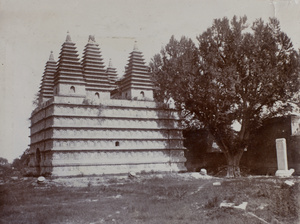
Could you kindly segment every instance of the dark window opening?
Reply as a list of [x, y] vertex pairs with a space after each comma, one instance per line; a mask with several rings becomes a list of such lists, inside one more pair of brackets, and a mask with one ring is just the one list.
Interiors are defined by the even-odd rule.
[[143, 99], [145, 95], [143, 90], [142, 92], [141, 90], [140, 95]]
[[75, 93], [75, 87], [73, 86], [70, 87], [71, 93]]

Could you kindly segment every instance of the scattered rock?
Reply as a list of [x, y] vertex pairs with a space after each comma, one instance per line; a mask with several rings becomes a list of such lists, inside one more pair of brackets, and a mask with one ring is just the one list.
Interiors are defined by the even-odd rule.
[[222, 207], [229, 208], [233, 208], [234, 207], [234, 203], [229, 203], [226, 201], [222, 201], [224, 202], [221, 202], [219, 207], [222, 208]]
[[244, 210], [246, 210], [246, 208], [248, 204], [248, 202], [244, 202], [239, 205], [238, 206], [234, 206], [234, 208]]
[[294, 182], [290, 180], [286, 180], [284, 183], [289, 186], [293, 186], [295, 183]]
[[137, 178], [137, 176], [135, 172], [129, 172], [128, 175], [129, 178]]
[[269, 205], [267, 204], [263, 204], [265, 203], [261, 204], [261, 205], [257, 207], [257, 209], [262, 210]]
[[207, 173], [207, 170], [202, 168], [200, 171], [201, 176], [202, 175], [205, 175], [206, 177]]
[[12, 176], [11, 179], [13, 180], [17, 180], [20, 179], [16, 176]]
[[197, 179], [210, 179], [213, 177], [206, 175], [205, 175], [195, 172], [191, 173], [189, 173], [189, 177], [191, 177]]
[[114, 199], [122, 198], [122, 195], [118, 195], [114, 196], [108, 197]]
[[221, 182], [215, 182], [214, 181], [213, 186], [221, 186]]
[[154, 178], [163, 179], [163, 175], [162, 174], [158, 174], [154, 176], [156, 177]]
[[248, 202], [244, 202], [237, 206], [236, 207], [234, 203], [228, 203], [227, 201], [223, 201], [220, 205], [220, 207], [230, 208], [234, 208], [243, 210], [247, 210], [246, 209]]
[[46, 179], [44, 178], [46, 177], [41, 176], [39, 178], [38, 176], [37, 183], [44, 183]]

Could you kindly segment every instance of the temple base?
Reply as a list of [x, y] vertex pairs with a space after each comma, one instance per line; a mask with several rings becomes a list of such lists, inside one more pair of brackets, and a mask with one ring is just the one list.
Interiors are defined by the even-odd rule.
[[289, 169], [291, 170], [277, 170], [275, 174], [275, 176], [282, 177], [289, 177], [293, 175], [291, 174], [293, 174], [295, 170], [293, 169]]

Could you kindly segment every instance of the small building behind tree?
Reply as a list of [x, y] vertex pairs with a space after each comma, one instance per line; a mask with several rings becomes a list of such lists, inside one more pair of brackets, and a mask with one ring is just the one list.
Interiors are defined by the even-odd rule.
[[244, 154], [241, 160], [241, 164], [244, 165], [250, 169], [251, 173], [261, 175], [269, 174], [270, 175], [274, 175], [277, 169], [276, 141], [276, 139], [281, 138], [285, 138], [287, 146], [287, 153], [288, 169], [295, 168], [295, 175], [300, 175], [300, 117], [296, 115], [288, 115], [290, 116], [278, 117], [267, 120], [259, 130], [256, 133], [255, 137], [248, 147], [248, 150]]
[[[241, 158], [240, 166], [241, 166], [242, 173], [257, 175], [274, 175], [277, 169], [276, 139], [285, 137], [287, 145], [288, 168], [291, 169], [291, 168], [295, 169], [294, 175], [300, 175], [300, 116], [294, 115], [290, 115], [288, 116], [278, 117], [267, 120], [257, 131], [253, 137], [251, 142]], [[187, 149], [186, 154], [187, 161], [186, 166], [189, 171], [198, 171], [202, 168], [206, 168], [211, 174], [216, 174], [227, 166], [225, 157], [214, 141], [213, 137], [205, 130], [201, 129], [202, 130], [188, 130], [184, 131], [184, 135], [185, 139], [184, 144]]]

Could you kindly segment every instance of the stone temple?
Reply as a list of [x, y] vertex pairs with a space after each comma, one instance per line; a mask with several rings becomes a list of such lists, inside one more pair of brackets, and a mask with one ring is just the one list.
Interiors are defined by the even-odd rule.
[[46, 64], [39, 92], [38, 107], [31, 113], [30, 140], [30, 173], [37, 175], [68, 176], [113, 174], [119, 174], [131, 172], [173, 172], [186, 171], [181, 123], [179, 112], [165, 104], [155, 102], [153, 98], [153, 91], [154, 87], [149, 73], [149, 69], [145, 64], [142, 53], [135, 46], [129, 57], [124, 76], [120, 80], [111, 63], [105, 68], [100, 48], [94, 37], [90, 36], [86, 45], [81, 60], [75, 46], [68, 33], [66, 40], [62, 45], [59, 60], [55, 61], [52, 52]]

